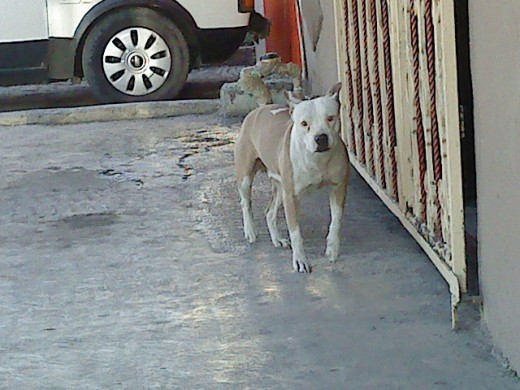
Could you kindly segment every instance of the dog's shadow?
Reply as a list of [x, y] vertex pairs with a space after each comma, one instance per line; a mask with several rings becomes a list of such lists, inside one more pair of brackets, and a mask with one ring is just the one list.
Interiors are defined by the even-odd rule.
[[[254, 219], [258, 234], [257, 241], [250, 245], [244, 238], [240, 201], [234, 176], [230, 173], [209, 182], [201, 188], [201, 197], [204, 201], [198, 217], [200, 230], [205, 234], [213, 250], [220, 253], [232, 253], [240, 255], [250, 254], [252, 250], [273, 250], [265, 219], [265, 210], [271, 197], [271, 185], [265, 173], [258, 173], [253, 184], [252, 198]], [[347, 203], [342, 220], [341, 234], [340, 261], [352, 255], [356, 255], [394, 247], [396, 243], [410, 247], [410, 241], [399, 222], [387, 209], [358, 174], [353, 173], [347, 196]], [[308, 191], [301, 200], [300, 223], [305, 248], [309, 259], [325, 259], [326, 238], [330, 221], [329, 191], [326, 189]], [[283, 208], [280, 208], [278, 218], [279, 228], [284, 237], [288, 237]], [[276, 249], [281, 255], [290, 259], [290, 250]]]

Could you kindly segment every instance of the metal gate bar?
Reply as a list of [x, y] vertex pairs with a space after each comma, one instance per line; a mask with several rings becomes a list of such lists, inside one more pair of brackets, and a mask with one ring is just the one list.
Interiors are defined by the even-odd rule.
[[345, 105], [342, 113], [343, 131], [353, 165], [422, 247], [451, 287], [454, 326], [457, 318], [456, 308], [466, 287], [466, 275], [463, 222], [462, 182], [459, 132], [454, 10], [452, 1], [414, 0], [335, 0], [339, 72], [345, 87], [341, 93]]

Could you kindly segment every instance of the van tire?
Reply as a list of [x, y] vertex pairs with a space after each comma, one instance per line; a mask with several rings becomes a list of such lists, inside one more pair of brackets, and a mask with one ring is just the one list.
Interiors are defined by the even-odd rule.
[[[177, 96], [185, 84], [189, 71], [190, 57], [187, 42], [181, 31], [175, 26], [171, 20], [157, 12], [147, 8], [129, 8], [113, 12], [105, 16], [91, 27], [86, 39], [82, 55], [82, 62], [84, 74], [94, 94], [100, 102], [106, 103], [123, 102], [131, 102], [172, 99]], [[153, 36], [155, 40], [151, 48], [146, 49], [149, 40], [143, 48], [142, 40], [136, 44], [138, 37]], [[164, 58], [151, 55], [158, 48], [165, 48], [160, 53], [168, 53]], [[160, 59], [163, 69], [154, 66]], [[125, 42], [125, 36], [128, 43], [121, 45], [121, 41]], [[116, 58], [121, 54], [120, 63]], [[113, 70], [123, 69], [112, 74]], [[108, 57], [107, 53], [116, 53]]]

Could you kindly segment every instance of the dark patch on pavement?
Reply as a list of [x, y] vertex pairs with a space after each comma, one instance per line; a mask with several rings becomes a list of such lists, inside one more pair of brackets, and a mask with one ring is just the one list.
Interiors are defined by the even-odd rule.
[[89, 227], [103, 227], [112, 225], [116, 223], [118, 219], [117, 215], [113, 213], [93, 213], [91, 214], [75, 215], [63, 218], [60, 220], [73, 229], [81, 229]]

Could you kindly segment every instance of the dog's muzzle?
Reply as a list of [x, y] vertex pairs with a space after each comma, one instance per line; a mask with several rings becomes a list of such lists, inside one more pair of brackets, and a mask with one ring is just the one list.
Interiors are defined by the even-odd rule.
[[329, 150], [329, 146], [328, 137], [326, 134], [323, 134], [316, 136], [314, 139], [317, 145], [317, 147], [316, 151], [319, 152], [325, 152]]

